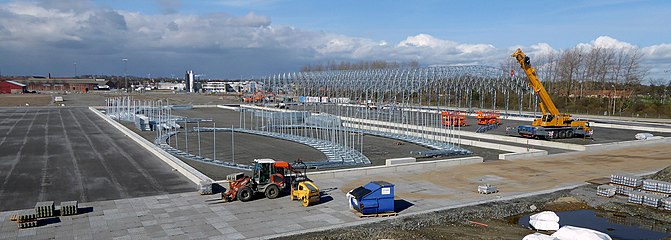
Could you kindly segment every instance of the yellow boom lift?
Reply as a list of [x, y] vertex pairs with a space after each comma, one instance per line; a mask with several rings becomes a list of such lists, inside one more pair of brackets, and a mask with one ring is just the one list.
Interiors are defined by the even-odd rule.
[[527, 125], [518, 126], [517, 129], [518, 134], [524, 137], [543, 139], [557, 139], [579, 137], [591, 137], [592, 131], [588, 121], [574, 120], [570, 114], [560, 113], [547, 92], [538, 78], [528, 56], [526, 56], [519, 48], [512, 55], [518, 62], [528, 77], [530, 85], [541, 100], [539, 104], [543, 117], [534, 119], [531, 126]]

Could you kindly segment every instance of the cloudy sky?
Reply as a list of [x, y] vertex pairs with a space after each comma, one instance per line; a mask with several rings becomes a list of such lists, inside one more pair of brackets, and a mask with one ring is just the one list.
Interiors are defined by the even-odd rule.
[[335, 61], [383, 60], [394, 61], [418, 61], [421, 65], [448, 64], [480, 64], [496, 66], [507, 59], [516, 47], [522, 47], [530, 56], [543, 51], [556, 51], [581, 45], [620, 48], [639, 48], [644, 54], [644, 61], [651, 77], [671, 79], [671, 6], [671, 1], [620, 0], [532, 1], [505, 1], [393, 0], [387, 1], [345, 0], [329, 1], [295, 0], [71, 0], [15, 1], [0, 0], [0, 75], [34, 75], [71, 76], [76, 74], [96, 74], [123, 75], [125, 57], [129, 76], [182, 76], [187, 69], [211, 78], [240, 78], [295, 71], [305, 64]]

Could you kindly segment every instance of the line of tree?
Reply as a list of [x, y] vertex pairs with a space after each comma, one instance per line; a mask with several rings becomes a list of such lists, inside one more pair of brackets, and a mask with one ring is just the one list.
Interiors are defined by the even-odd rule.
[[352, 62], [343, 61], [339, 62], [333, 61], [329, 61], [324, 63], [312, 64], [308, 64], [301, 67], [299, 71], [303, 72], [325, 71], [340, 70], [358, 70], [381, 69], [404, 68], [415, 68], [420, 66], [417, 61], [401, 62], [391, 62], [383, 60], [374, 60], [370, 61], [366, 61]]
[[[546, 89], [560, 109], [567, 112], [582, 113], [592, 112], [591, 114], [606, 112], [610, 115], [635, 116], [644, 114], [650, 117], [671, 117], [671, 107], [668, 100], [668, 95], [671, 91], [671, 83], [661, 79], [646, 79], [648, 69], [642, 65], [642, 52], [637, 48], [611, 48], [578, 46], [570, 49], [530, 56], [532, 64]], [[511, 58], [502, 64], [501, 68], [519, 70], [519, 64]]]

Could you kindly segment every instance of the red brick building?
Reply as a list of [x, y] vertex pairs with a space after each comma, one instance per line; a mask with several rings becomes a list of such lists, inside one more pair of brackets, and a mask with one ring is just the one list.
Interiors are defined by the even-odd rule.
[[23, 84], [27, 86], [27, 90], [32, 91], [59, 91], [82, 92], [87, 92], [95, 89], [96, 86], [100, 85], [104, 85], [107, 81], [104, 79], [84, 79], [62, 78], [39, 78], [31, 77], [33, 78], [13, 79], [13, 81]]
[[24, 84], [13, 81], [4, 81], [0, 82], [0, 94], [9, 94], [24, 93], [28, 90], [26, 90], [26, 85]]

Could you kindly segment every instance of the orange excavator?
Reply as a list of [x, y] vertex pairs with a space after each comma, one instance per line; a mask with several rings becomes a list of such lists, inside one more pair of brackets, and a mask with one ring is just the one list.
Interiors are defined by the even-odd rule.
[[478, 111], [476, 114], [476, 119], [478, 119], [477, 125], [499, 125], [501, 124], [500, 117], [500, 113], [495, 111], [488, 111], [482, 112], [484, 111]]

